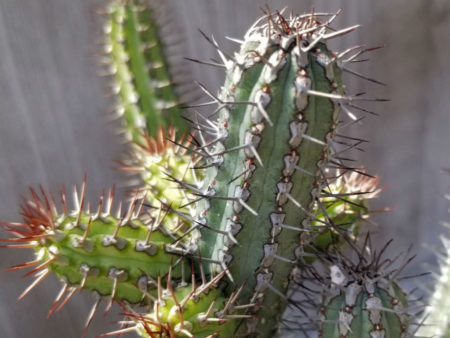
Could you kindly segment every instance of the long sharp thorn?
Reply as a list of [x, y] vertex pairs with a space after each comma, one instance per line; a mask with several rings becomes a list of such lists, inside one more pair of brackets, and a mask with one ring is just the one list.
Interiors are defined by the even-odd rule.
[[194, 104], [184, 105], [180, 108], [185, 109], [197, 108], [204, 107], [212, 105], [216, 105], [218, 103], [215, 101], [209, 101], [211, 102], [206, 102]]
[[367, 48], [363, 50], [361, 50], [348, 58], [349, 59], [343, 60], [343, 63], [360, 62], [366, 60], [354, 60], [358, 57], [365, 53], [379, 49], [384, 47], [383, 45], [381, 46], [374, 47], [370, 48]]
[[252, 152], [254, 156], [258, 162], [261, 166], [262, 167], [264, 167], [263, 163], [260, 156], [257, 151], [255, 147], [251, 144], [250, 143], [249, 148]]
[[353, 70], [349, 69], [345, 67], [342, 67], [343, 71], [356, 76], [360, 78], [364, 79], [370, 82], [371, 82], [384, 86], [386, 86], [386, 84], [377, 80], [374, 79], [361, 74]]
[[55, 310], [66, 291], [68, 286], [68, 284], [64, 283], [63, 286], [55, 299], [55, 300], [52, 306], [48, 312], [47, 314], [47, 318], [49, 318]]
[[188, 57], [184, 57], [184, 59], [185, 59], [192, 62], [204, 65], [212, 66], [217, 68], [226, 69], [226, 66], [222, 64], [214, 62], [211, 62], [199, 60], [192, 58]]
[[362, 25], [356, 25], [346, 28], [330, 33], [327, 34], [323, 36], [323, 40], [326, 40], [341, 36], [349, 33], [355, 30], [361, 26]]
[[72, 287], [69, 292], [65, 299], [63, 300], [55, 310], [54, 312], [58, 312], [70, 299], [73, 296], [77, 290], [77, 288], [73, 287]]
[[218, 44], [215, 40], [214, 37], [209, 38], [204, 32], [199, 29], [199, 31], [203, 37], [215, 47], [220, 57], [225, 65], [227, 66], [227, 63], [230, 63], [232, 59], [232, 57], [230, 56], [221, 49], [220, 48]]
[[316, 176], [315, 175], [309, 171], [296, 165], [294, 165], [294, 167], [296, 170], [308, 175], [312, 177]]
[[362, 112], [364, 112], [375, 116], [379, 116], [379, 114], [368, 110], [359, 106], [355, 105], [356, 104], [346, 103], [347, 106], [354, 108]]
[[244, 43], [244, 40], [234, 38], [227, 36], [225, 38], [230, 41], [234, 42], [238, 44], [240, 44]]
[[358, 118], [355, 120], [353, 120], [345, 124], [339, 126], [340, 129], [348, 128], [349, 127], [355, 125], [353, 124], [357, 124], [361, 125], [363, 123], [361, 123], [366, 117], [364, 116], [359, 118]]
[[34, 248], [35, 246], [35, 244], [22, 244], [20, 245], [1, 245], [0, 248], [21, 248], [19, 249], [28, 248]]
[[83, 331], [82, 336], [84, 338], [90, 325], [99, 305], [101, 301], [101, 298], [99, 298], [94, 304], [92, 308], [91, 309], [86, 321], [85, 326]]
[[204, 316], [204, 320], [207, 320], [209, 317], [212, 311], [217, 300], [217, 296], [211, 303], [209, 307]]
[[257, 210], [256, 212], [253, 208], [252, 208], [244, 201], [240, 198], [236, 200], [238, 201], [238, 202], [251, 213], [256, 216], [258, 216]]
[[172, 141], [172, 140], [169, 139], [167, 140], [174, 144], [182, 148], [187, 150], [192, 151], [203, 157], [207, 157], [206, 158], [210, 156], [209, 154], [200, 152], [194, 149], [190, 149], [192, 148], [186, 146]]
[[234, 151], [252, 147], [252, 144], [245, 144], [243, 145], [237, 146], [230, 148], [224, 150], [217, 153], [211, 154], [211, 156], [223, 155], [224, 154], [229, 153]]
[[97, 337], [104, 337], [117, 336], [115, 335], [120, 336], [125, 333], [129, 333], [136, 332], [137, 328], [137, 326], [133, 326], [129, 327], [120, 329], [110, 332], [102, 334], [101, 334]]
[[340, 108], [344, 111], [351, 120], [356, 121], [358, 119], [356, 115], [348, 109], [345, 105], [341, 104], [340, 103]]
[[225, 102], [223, 101], [215, 95], [210, 92], [204, 85], [197, 81], [195, 81], [195, 82], [205, 94], [209, 96], [213, 101], [219, 103], [224, 104]]
[[335, 135], [338, 137], [347, 139], [357, 141], [359, 142], [359, 144], [368, 142], [368, 140], [356, 137], [353, 137], [349, 136], [336, 133]]
[[[335, 58], [339, 60], [340, 59], [341, 59], [346, 55], [351, 52], [358, 50], [365, 47], [364, 45], [358, 45], [351, 47], [347, 49], [342, 52], [339, 53]], [[360, 50], [359, 52], [361, 52]]]
[[13, 266], [3, 271], [5, 272], [9, 272], [13, 271], [30, 267], [34, 265], [36, 265], [40, 263], [40, 260], [38, 259], [24, 263], [16, 265]]
[[308, 230], [307, 230], [297, 227], [289, 225], [284, 224], [280, 224], [279, 226], [284, 229], [293, 230], [293, 231], [302, 232], [312, 232]]
[[349, 96], [344, 96], [337, 94], [330, 93], [313, 90], [306, 90], [307, 94], [331, 99], [331, 100], [342, 101], [352, 102], [353, 101], [367, 101], [384, 102], [389, 101], [389, 99], [373, 98], [371, 98], [361, 97], [361, 95]]
[[57, 259], [54, 257], [52, 258], [51, 258], [45, 262], [44, 262], [33, 269], [26, 273], [23, 277], [26, 277], [31, 275], [41, 270], [54, 262]]
[[202, 286], [206, 284], [206, 277], [203, 266], [202, 259], [201, 255], [198, 256], [199, 260], [199, 266], [201, 275], [202, 285]]
[[269, 115], [265, 109], [261, 101], [257, 101], [256, 104], [256, 105], [259, 111], [267, 121], [269, 124], [269, 125], [273, 127], [274, 124], [273, 124], [272, 120], [271, 120]]
[[314, 143], [324, 146], [326, 146], [326, 143], [320, 140], [309, 135], [303, 133], [302, 136], [305, 139]]
[[204, 197], [201, 197], [197, 198], [180, 206], [179, 209], [182, 209], [192, 205], [198, 202], [203, 199], [204, 199]]
[[228, 185], [235, 181], [236, 180], [252, 170], [253, 169], [249, 168], [245, 170], [233, 178], [229, 181], [227, 183]]
[[42, 270], [43, 273], [32, 282], [23, 292], [18, 298], [18, 300], [20, 300], [24, 297], [36, 286], [50, 274], [50, 270], [46, 269], [48, 270]]

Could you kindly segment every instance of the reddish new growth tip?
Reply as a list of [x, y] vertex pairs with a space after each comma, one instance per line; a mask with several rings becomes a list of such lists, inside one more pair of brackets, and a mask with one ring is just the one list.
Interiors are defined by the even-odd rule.
[[[11, 222], [4, 222], [0, 223], [3, 229], [17, 237], [13, 238], [0, 239], [0, 241], [7, 242], [28, 242], [39, 241], [47, 237], [52, 234], [56, 227], [54, 221], [58, 214], [58, 210], [53, 195], [46, 193], [40, 186], [40, 195], [32, 188], [29, 189], [31, 198], [28, 199], [22, 195], [23, 204], [21, 206], [21, 214], [23, 218], [23, 223]], [[85, 198], [86, 180], [85, 175], [81, 189], [80, 198], [75, 188], [74, 193], [78, 209], [82, 210]], [[64, 214], [68, 215], [65, 189], [63, 188], [61, 195], [61, 204]], [[30, 244], [24, 247], [31, 247], [34, 245]]]
[[151, 154], [158, 154], [165, 153], [169, 150], [173, 150], [178, 153], [180, 147], [186, 149], [191, 143], [191, 139], [190, 137], [186, 139], [186, 135], [184, 133], [178, 141], [177, 139], [176, 130], [174, 127], [170, 127], [165, 130], [160, 126], [159, 126], [157, 134], [154, 138], [148, 135], [143, 135], [146, 141], [146, 145], [139, 145], [142, 149]]
[[[35, 249], [49, 237], [54, 235], [56, 227], [55, 222], [58, 212], [54, 198], [51, 194], [46, 194], [42, 187], [40, 187], [40, 194], [32, 188], [29, 189], [31, 198], [22, 197], [23, 201], [21, 208], [21, 214], [23, 218], [23, 222], [1, 222], [0, 226], [15, 237], [11, 238], [2, 238], [0, 241], [10, 243], [10, 244], [0, 246], [4, 248], [31, 248]], [[56, 257], [50, 257], [44, 260], [40, 258], [13, 266], [5, 271], [14, 271], [34, 267], [24, 275], [24, 277], [34, 275], [35, 279], [17, 299], [21, 299], [33, 289], [37, 285], [49, 275], [50, 271], [47, 267], [55, 261]], [[80, 199], [76, 193], [77, 203], [80, 209], [83, 207], [85, 194], [86, 178], [85, 176], [82, 186]], [[65, 192], [61, 192], [61, 204], [65, 214], [67, 214], [67, 208]]]
[[142, 135], [145, 140], [145, 144], [135, 143], [134, 144], [138, 151], [132, 151], [127, 155], [125, 160], [121, 160], [117, 161], [120, 170], [125, 172], [136, 173], [142, 172], [147, 165], [147, 158], [156, 155], [166, 155], [172, 153], [182, 156], [188, 152], [192, 143], [192, 137], [190, 136], [186, 137], [185, 132], [181, 137], [177, 139], [177, 133], [175, 127], [169, 127], [166, 131], [160, 126], [157, 133], [154, 137], [144, 134]]
[[1, 239], [1, 241], [8, 242], [28, 242], [37, 241], [48, 236], [48, 230], [55, 230], [54, 218], [55, 216], [54, 212], [55, 208], [54, 200], [52, 196], [50, 198], [41, 190], [43, 196], [39, 196], [34, 189], [30, 188], [31, 199], [27, 199], [23, 196], [23, 203], [21, 207], [21, 214], [23, 217], [23, 223], [9, 222], [4, 222], [1, 224], [2, 228], [14, 235], [17, 238], [9, 238]]

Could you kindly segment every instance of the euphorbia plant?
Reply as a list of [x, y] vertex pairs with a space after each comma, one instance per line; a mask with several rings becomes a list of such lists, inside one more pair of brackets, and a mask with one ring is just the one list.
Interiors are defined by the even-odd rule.
[[[370, 248], [365, 241], [360, 249], [358, 243], [361, 225], [369, 215], [367, 201], [378, 195], [377, 181], [360, 168], [348, 165], [347, 153], [358, 146], [358, 140], [345, 136], [340, 128], [346, 119], [356, 119], [351, 110], [365, 111], [357, 102], [382, 100], [345, 94], [342, 72], [354, 73], [348, 65], [370, 49], [355, 47], [334, 53], [326, 43], [353, 31], [357, 26], [335, 30], [331, 26], [337, 14], [314, 13], [291, 16], [269, 11], [251, 27], [240, 42], [240, 49], [231, 57], [222, 51], [213, 38], [207, 38], [219, 52], [226, 81], [217, 95], [200, 85], [209, 102], [189, 105], [206, 107], [211, 111], [205, 116], [195, 112], [183, 120], [176, 85], [172, 80], [161, 39], [150, 8], [142, 1], [112, 1], [107, 8], [108, 17], [105, 28], [106, 56], [118, 101], [117, 113], [123, 117], [124, 129], [131, 142], [131, 154], [120, 163], [124, 170], [142, 173], [142, 185], [123, 210], [121, 202], [113, 214], [113, 194], [103, 195], [93, 209], [84, 199], [85, 181], [72, 209], [63, 192], [60, 209], [51, 194], [31, 192], [31, 198], [23, 203], [23, 223], [4, 223], [4, 228], [17, 237], [4, 239], [10, 247], [35, 249], [36, 259], [10, 269], [32, 268], [26, 275], [35, 274], [36, 278], [24, 295], [51, 273], [63, 280], [63, 287], [50, 311], [61, 308], [78, 289], [87, 289], [122, 305], [128, 319], [122, 328], [106, 335], [135, 332], [143, 337], [179, 337], [244, 336], [273, 337], [289, 327], [302, 332], [315, 328], [325, 337], [403, 337], [408, 335], [410, 319], [407, 301], [392, 271], [385, 272], [381, 255], [366, 255]], [[291, 295], [292, 288], [313, 280], [320, 288], [322, 296], [305, 292], [306, 301], [297, 302]], [[288, 307], [297, 311], [307, 325], [293, 325], [281, 316]], [[348, 246], [359, 255], [359, 262], [348, 261], [342, 251]], [[135, 304], [148, 305], [147, 313], [133, 309]], [[327, 277], [317, 271], [315, 264], [325, 265]], [[318, 311], [307, 308], [320, 303]]]

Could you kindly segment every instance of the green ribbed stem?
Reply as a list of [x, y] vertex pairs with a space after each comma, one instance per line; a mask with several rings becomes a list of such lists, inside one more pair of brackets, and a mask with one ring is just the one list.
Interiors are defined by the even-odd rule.
[[158, 128], [172, 126], [182, 133], [187, 130], [186, 122], [181, 117], [181, 110], [179, 106], [179, 99], [176, 95], [172, 78], [169, 72], [169, 66], [159, 31], [151, 6], [144, 5], [143, 1], [129, 0], [131, 1], [113, 1], [108, 8], [109, 16], [105, 27], [106, 37], [106, 48], [112, 73], [114, 77], [113, 87], [118, 99], [117, 111], [123, 115], [126, 131], [134, 142], [146, 144], [141, 135], [145, 132], [150, 136], [156, 135]]
[[[306, 35], [299, 40], [300, 46], [294, 38], [281, 34], [281, 39], [275, 39], [267, 43], [267, 25], [252, 29], [245, 37], [240, 52], [236, 55], [233, 65], [228, 65], [227, 78], [220, 96], [221, 101], [214, 143], [205, 162], [212, 167], [207, 171], [204, 189], [205, 201], [199, 203], [197, 221], [217, 230], [203, 228], [201, 252], [203, 257], [210, 257], [222, 263], [211, 266], [212, 273], [228, 267], [230, 281], [227, 293], [245, 283], [241, 301], [257, 303], [262, 307], [255, 313], [256, 323], [248, 332], [256, 331], [260, 337], [272, 337], [287, 303], [282, 295], [286, 294], [290, 276], [297, 258], [297, 250], [301, 249], [301, 234], [313, 217], [314, 199], [319, 196], [324, 180], [322, 171], [329, 154], [328, 147], [337, 122], [339, 108], [337, 102], [320, 94], [342, 95], [343, 91], [340, 79], [341, 71], [324, 43], [316, 43], [315, 47], [305, 51], [301, 49], [315, 39], [316, 35]], [[242, 324], [242, 333], [247, 328]], [[310, 28], [304, 20], [305, 27]]]

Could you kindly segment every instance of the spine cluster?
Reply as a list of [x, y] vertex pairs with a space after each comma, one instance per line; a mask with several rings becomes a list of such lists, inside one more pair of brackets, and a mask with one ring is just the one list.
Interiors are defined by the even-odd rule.
[[319, 337], [331, 337], [347, 338], [366, 337], [403, 338], [410, 337], [412, 333], [408, 330], [412, 316], [407, 294], [401, 288], [396, 279], [399, 272], [381, 259], [381, 255], [370, 253], [370, 255], [361, 251], [357, 253], [358, 257], [357, 263], [353, 263], [345, 258], [340, 262], [331, 256], [327, 264], [330, 280], [323, 279], [322, 300], [317, 318], [319, 322]]
[[153, 304], [153, 310], [147, 314], [136, 314], [130, 309], [126, 315], [132, 319], [135, 325], [128, 328], [110, 333], [109, 335], [115, 335], [121, 333], [134, 331], [142, 337], [147, 338], [156, 336], [161, 337], [197, 337], [232, 336], [238, 323], [233, 319], [244, 317], [236, 313], [241, 310], [234, 304], [235, 298], [224, 298], [221, 292], [214, 284], [220, 280], [223, 275], [219, 275], [214, 279], [207, 283], [201, 284], [197, 286], [194, 284], [174, 289], [168, 281], [166, 290], [158, 285], [158, 298]]

